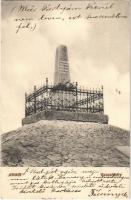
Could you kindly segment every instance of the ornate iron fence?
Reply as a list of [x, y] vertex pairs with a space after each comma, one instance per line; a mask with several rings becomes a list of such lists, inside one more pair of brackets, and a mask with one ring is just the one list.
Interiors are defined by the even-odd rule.
[[99, 113], [104, 113], [104, 104], [103, 91], [103, 87], [100, 89], [95, 90], [95, 89], [91, 90], [83, 89], [79, 86], [78, 87], [77, 81], [75, 84], [67, 83], [66, 84], [50, 85], [48, 84], [48, 80], [46, 77], [46, 84], [40, 88], [36, 88], [36, 86], [34, 86], [34, 91], [30, 94], [25, 94], [25, 116], [28, 116], [41, 111], [46, 110], [57, 110], [75, 112]]

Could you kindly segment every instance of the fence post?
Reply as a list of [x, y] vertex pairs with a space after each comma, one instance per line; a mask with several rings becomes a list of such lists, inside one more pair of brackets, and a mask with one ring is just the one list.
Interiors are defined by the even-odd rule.
[[29, 116], [28, 115], [27, 108], [27, 93], [25, 93], [25, 117]]
[[88, 90], [87, 92], [87, 114], [88, 112]]
[[46, 88], [48, 88], [48, 78], [46, 78]]
[[103, 86], [103, 84], [101, 90], [102, 88], [102, 113], [104, 113], [104, 100], [103, 89], [104, 89]]
[[34, 113], [36, 113], [36, 86], [34, 86]]
[[76, 111], [78, 107], [78, 90], [77, 92], [78, 83], [76, 81]]

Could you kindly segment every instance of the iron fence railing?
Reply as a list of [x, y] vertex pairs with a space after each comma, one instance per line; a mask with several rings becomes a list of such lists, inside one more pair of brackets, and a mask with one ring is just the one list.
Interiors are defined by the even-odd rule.
[[48, 79], [46, 79], [46, 84], [44, 85], [40, 88], [36, 88], [36, 86], [34, 86], [34, 90], [33, 92], [29, 94], [25, 94], [25, 116], [28, 116], [41, 111], [46, 110], [57, 110], [75, 112], [99, 113], [104, 113], [104, 102], [103, 91], [103, 87], [99, 89], [95, 90], [95, 89], [90, 90], [86, 89], [82, 89], [79, 85], [78, 87], [77, 81], [75, 84], [67, 83], [68, 84], [50, 85], [48, 83]]

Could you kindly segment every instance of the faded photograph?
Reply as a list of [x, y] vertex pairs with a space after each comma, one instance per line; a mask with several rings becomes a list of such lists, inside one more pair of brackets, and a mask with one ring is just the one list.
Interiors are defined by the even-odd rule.
[[27, 2], [21, 1], [3, 1], [1, 9], [2, 13], [2, 59], [1, 63], [2, 67], [2, 118], [1, 150], [2, 160], [1, 165], [5, 167], [23, 167], [27, 166], [32, 167], [129, 167], [130, 159], [129, 153], [130, 145], [130, 141], [129, 124], [130, 118], [129, 114], [130, 106], [129, 98], [130, 94], [129, 81], [130, 83], [129, 64], [129, 5], [127, 1], [121, 1], [117, 2], [111, 1], [89, 1], [85, 2], [73, 1], [66, 2], [48, 1]]

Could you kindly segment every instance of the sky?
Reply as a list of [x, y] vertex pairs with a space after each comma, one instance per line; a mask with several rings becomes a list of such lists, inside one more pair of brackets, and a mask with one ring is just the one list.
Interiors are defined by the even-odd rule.
[[[77, 81], [78, 83], [86, 88], [99, 88], [102, 84], [104, 87], [104, 98], [105, 114], [109, 115], [109, 124], [129, 130], [130, 91], [129, 84], [130, 80], [129, 65], [129, 19], [113, 20], [94, 20], [88, 21], [82, 18], [76, 21], [59, 21], [43, 22], [38, 24], [37, 28], [34, 32], [28, 31], [22, 31], [17, 34], [15, 32], [15, 28], [14, 17], [19, 14], [16, 12], [10, 13], [12, 8], [17, 6], [21, 3], [15, 1], [11, 2], [6, 1], [2, 3], [2, 73], [2, 131], [5, 132], [21, 127], [21, 121], [24, 116], [24, 95], [25, 93], [33, 90], [34, 85], [41, 86], [45, 83], [45, 78], [49, 77], [49, 82], [53, 83], [55, 62], [55, 52], [58, 45], [63, 44], [67, 46], [68, 50], [70, 68], [71, 78], [72, 82]], [[115, 7], [115, 11], [120, 11], [126, 13], [128, 12], [128, 4], [119, 2]], [[43, 2], [32, 3], [40, 6]], [[116, 89], [120, 90], [122, 94], [116, 93]], [[51, 2], [55, 5], [58, 2]], [[75, 3], [79, 6], [79, 1]], [[68, 16], [69, 12], [64, 14]], [[35, 13], [36, 17], [39, 13]]]

